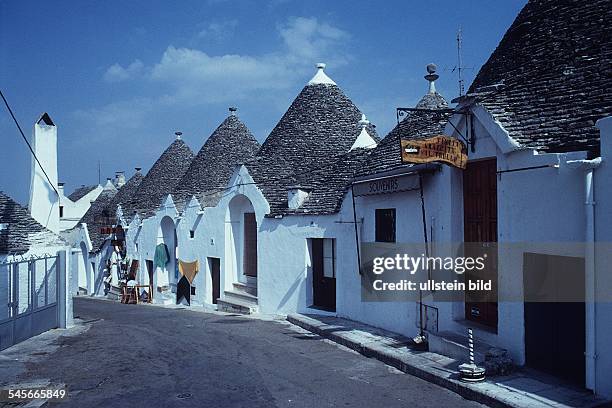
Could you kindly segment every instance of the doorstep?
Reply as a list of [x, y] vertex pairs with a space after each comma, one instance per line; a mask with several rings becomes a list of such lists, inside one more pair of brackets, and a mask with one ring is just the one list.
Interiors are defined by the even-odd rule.
[[607, 402], [587, 391], [572, 388], [557, 380], [548, 376], [520, 371], [511, 375], [492, 377], [481, 383], [465, 383], [459, 380], [458, 365], [463, 362], [435, 353], [417, 350], [410, 338], [357, 322], [336, 317], [298, 314], [291, 314], [286, 317], [289, 322], [356, 351], [366, 356], [375, 358], [402, 371], [438, 385], [457, 393], [465, 398], [496, 407], [534, 407], [597, 407]]

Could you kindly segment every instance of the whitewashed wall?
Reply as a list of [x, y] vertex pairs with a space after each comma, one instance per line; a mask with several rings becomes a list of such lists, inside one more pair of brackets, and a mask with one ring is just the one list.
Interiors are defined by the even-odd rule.
[[[596, 248], [595, 265], [596, 275], [595, 279], [596, 295], [597, 299], [610, 299], [612, 295], [612, 252], [610, 248], [612, 244], [612, 163], [612, 116], [598, 121], [597, 125], [600, 129], [601, 139], [601, 151], [602, 163], [596, 170], [594, 175], [595, 197], [595, 229], [597, 244]], [[595, 374], [594, 379], [596, 392], [612, 400], [612, 382], [609, 375], [612, 370], [612, 302], [599, 302], [595, 306], [595, 350], [593, 350], [595, 357]]]

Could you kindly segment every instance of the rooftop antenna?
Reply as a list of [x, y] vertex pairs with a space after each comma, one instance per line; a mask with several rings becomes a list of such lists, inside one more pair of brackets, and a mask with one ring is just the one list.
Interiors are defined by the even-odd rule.
[[101, 181], [101, 169], [100, 160], [98, 160], [98, 185], [100, 185]]
[[457, 55], [458, 63], [457, 68], [458, 74], [459, 96], [463, 96], [464, 92], [464, 81], [462, 75], [462, 56], [461, 52], [462, 44], [462, 30], [460, 26], [457, 33]]

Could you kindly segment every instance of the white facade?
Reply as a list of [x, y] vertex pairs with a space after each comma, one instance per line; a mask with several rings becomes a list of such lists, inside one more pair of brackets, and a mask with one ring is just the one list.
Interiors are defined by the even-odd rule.
[[[366, 303], [361, 301], [361, 283], [358, 271], [351, 193], [347, 193], [340, 211], [333, 215], [294, 215], [277, 218], [266, 217], [270, 210], [267, 201], [250, 176], [247, 167], [241, 166], [233, 176], [221, 201], [214, 207], [201, 208], [195, 197], [180, 215], [171, 199], [167, 199], [156, 216], [141, 221], [136, 217], [129, 226], [126, 238], [129, 258], [140, 259], [140, 280], [147, 283], [146, 260], [152, 261], [156, 244], [164, 241], [172, 252], [174, 235], [162, 234], [162, 221], [176, 228], [176, 259], [200, 262], [200, 271], [194, 282], [197, 303], [213, 304], [210, 258], [219, 258], [221, 267], [221, 298], [238, 282], [247, 282], [242, 270], [242, 213], [255, 212], [257, 222], [257, 296], [260, 313], [330, 313], [313, 308], [313, 281], [309, 238], [331, 238], [336, 240], [336, 315], [412, 336], [418, 333], [416, 304], [409, 302]], [[475, 105], [475, 151], [469, 154], [471, 160], [496, 157], [498, 171], [536, 167], [532, 169], [499, 174], [497, 184], [498, 220], [498, 242], [530, 243], [529, 250], [546, 254], [582, 257], [589, 258], [578, 245], [551, 250], [550, 243], [583, 243], [588, 237], [585, 198], [586, 171], [574, 163], [586, 158], [585, 153], [540, 154], [530, 149], [518, 149], [495, 121]], [[463, 199], [461, 170], [443, 165], [439, 172], [424, 177], [424, 195], [430, 238], [436, 242], [463, 242]], [[397, 208], [397, 242], [418, 243], [423, 241], [419, 191], [407, 191], [398, 193], [355, 197], [356, 215], [360, 242], [373, 242], [375, 232], [374, 213], [377, 208]], [[605, 397], [612, 393], [608, 383], [602, 379], [611, 366], [608, 350], [612, 337], [609, 303], [587, 306], [586, 324], [587, 386]], [[500, 301], [497, 331], [475, 328], [477, 338], [491, 345], [507, 349], [517, 364], [525, 364], [524, 303]], [[608, 225], [607, 217], [612, 213], [612, 191], [607, 181], [611, 175], [605, 160], [612, 150], [611, 137], [602, 136], [602, 164], [594, 170], [596, 205], [594, 224], [600, 226]], [[498, 268], [500, 298], [522, 298], [523, 256], [518, 254], [500, 259]], [[439, 330], [463, 334], [467, 328], [463, 302], [434, 303], [425, 299], [425, 303], [438, 307]], [[595, 258], [595, 268], [586, 270], [587, 287], [592, 284], [598, 292], [612, 291], [612, 282], [604, 266], [610, 263], [609, 252], [600, 252]], [[609, 243], [612, 238], [605, 228], [596, 228], [596, 241]], [[599, 122], [603, 132], [612, 128], [609, 120]], [[169, 267], [169, 282], [174, 283], [173, 267]], [[458, 130], [465, 133], [461, 123], [457, 123]], [[450, 125], [446, 130], [453, 135]]]

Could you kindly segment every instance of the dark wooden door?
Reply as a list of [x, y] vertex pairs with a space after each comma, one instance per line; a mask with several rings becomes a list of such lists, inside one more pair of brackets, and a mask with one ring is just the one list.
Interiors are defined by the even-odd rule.
[[[311, 239], [311, 243], [312, 259], [311, 259], [313, 275], [313, 300], [314, 306], [328, 310], [335, 311], [336, 305], [336, 280], [333, 272], [335, 265], [331, 266], [331, 273], [328, 265], [328, 271], [326, 275], [325, 269], [326, 257], [333, 262], [334, 254], [325, 252], [325, 239]], [[333, 251], [333, 241], [330, 246], [328, 242], [328, 251]]]
[[467, 287], [465, 295], [465, 318], [497, 329], [498, 317], [497, 294], [497, 188], [496, 159], [488, 159], [483, 161], [469, 162], [463, 176], [464, 227], [465, 255], [475, 257], [486, 256], [486, 268], [482, 271], [475, 270], [466, 272], [464, 280], [492, 280], [492, 291], [488, 292], [480, 291], [471, 291]]
[[246, 276], [257, 277], [257, 226], [255, 213], [244, 213], [244, 227], [243, 266], [243, 271]]
[[213, 304], [217, 304], [217, 301], [220, 297], [220, 258], [209, 258], [210, 271], [211, 275], [212, 287], [212, 300]]
[[146, 266], [148, 277], [148, 282], [150, 286], [149, 295], [152, 300], [153, 298], [153, 292], [155, 291], [154, 278], [154, 268], [153, 261], [151, 260], [146, 260]]
[[526, 299], [531, 300], [524, 303], [525, 345], [526, 365], [547, 372], [584, 387], [586, 366], [585, 361], [586, 339], [585, 316], [585, 301], [568, 301], [584, 299], [585, 287], [584, 258], [526, 253], [524, 257], [524, 269], [523, 280]]

